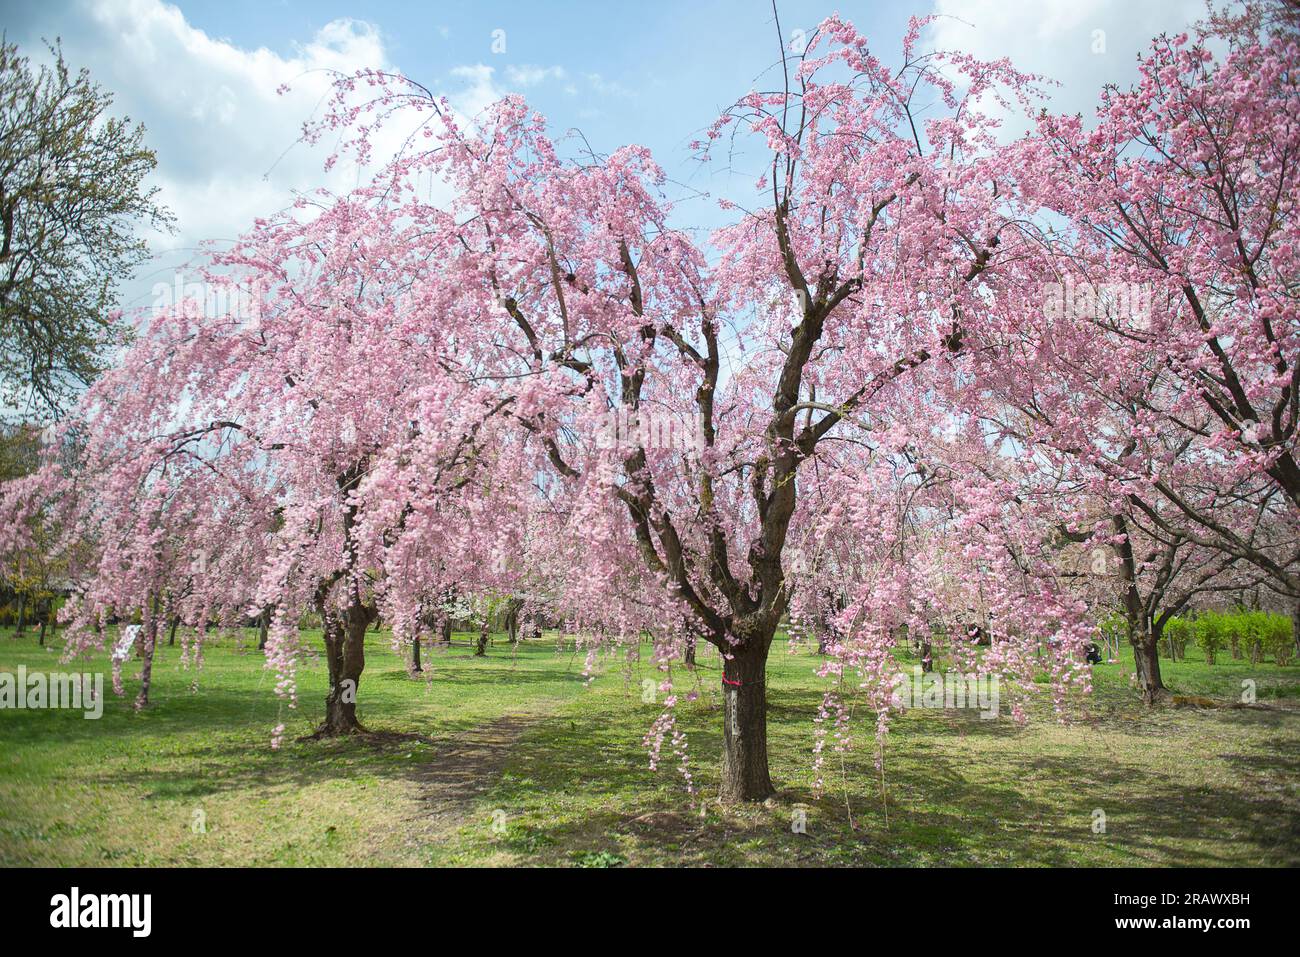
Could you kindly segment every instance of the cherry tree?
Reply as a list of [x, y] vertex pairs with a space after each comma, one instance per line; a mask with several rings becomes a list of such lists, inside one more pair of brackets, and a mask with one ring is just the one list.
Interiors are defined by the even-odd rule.
[[[1296, 563], [1300, 556], [1300, 469], [1296, 460], [1300, 326], [1295, 285], [1300, 247], [1295, 202], [1300, 190], [1300, 91], [1295, 78], [1300, 49], [1292, 18], [1270, 16], [1276, 5], [1251, 3], [1239, 17], [1216, 16], [1191, 36], [1159, 37], [1141, 62], [1136, 87], [1106, 90], [1091, 131], [1080, 117], [1044, 117], [1040, 125], [1048, 153], [1036, 148], [1036, 195], [1069, 223], [1063, 234], [1051, 238], [1059, 281], [1044, 306], [1052, 320], [1034, 344], [1046, 375], [1055, 376], [1057, 416], [1049, 423], [1040, 414], [1038, 439], [1077, 453], [1122, 486], [1128, 504], [1162, 534], [1219, 550], [1261, 570], [1278, 593], [1300, 602]], [[1097, 416], [1112, 416], [1114, 430], [1091, 427]], [[1070, 393], [1087, 397], [1066, 411]]]
[[970, 357], [982, 381], [997, 384], [1004, 405], [992, 414], [1002, 435], [1022, 456], [1039, 457], [1050, 475], [1088, 493], [1086, 512], [1100, 520], [1094, 529], [1074, 523], [1063, 534], [1110, 551], [1143, 697], [1153, 702], [1163, 690], [1156, 646], [1163, 623], [1196, 594], [1259, 579], [1294, 604], [1299, 600], [1300, 529], [1295, 466], [1298, 318], [1294, 289], [1297, 134], [1294, 31], [1266, 19], [1267, 6], [1250, 4], [1240, 18], [1215, 17], [1195, 37], [1159, 37], [1141, 62], [1135, 88], [1105, 90], [1093, 129], [1079, 117], [1042, 116], [1039, 137], [1021, 143], [1025, 191], [1054, 215], [1038, 219], [1043, 295], [992, 347]]
[[266, 657], [282, 676], [276, 690], [296, 705], [295, 665], [301, 653], [298, 620], [309, 610], [321, 616], [330, 684], [321, 734], [359, 731], [355, 698], [364, 665], [364, 633], [375, 616], [380, 561], [359, 536], [363, 505], [358, 491], [382, 453], [419, 454], [439, 466], [423, 473], [421, 492], [432, 503], [464, 477], [478, 432], [492, 415], [463, 383], [440, 372], [449, 341], [431, 337], [406, 298], [423, 265], [408, 258], [423, 248], [410, 237], [421, 228], [381, 195], [362, 190], [348, 197], [303, 200], [287, 213], [261, 222], [227, 251], [212, 254], [207, 283], [238, 288], [244, 295], [225, 297], [248, 308], [212, 314], [192, 299], [173, 304], [148, 319], [119, 363], [89, 389], [38, 473], [4, 489], [4, 509], [15, 518], [47, 509], [50, 520], [68, 532], [63, 549], [89, 542], [89, 552], [72, 567], [81, 588], [71, 604], [68, 653], [104, 646], [105, 624], [138, 612], [145, 622], [143, 705], [162, 602], [167, 594], [185, 596], [173, 613], [196, 629], [195, 656], [209, 621], [235, 622], [273, 607]]
[[[761, 799], [772, 793], [766, 745], [766, 661], [796, 591], [785, 560], [790, 530], [801, 510], [820, 507], [807, 497], [816, 468], [836, 466], [826, 451], [846, 431], [869, 443], [899, 406], [921, 407], [941, 432], [945, 408], [977, 401], [964, 361], [991, 330], [1009, 326], [1042, 279], [1023, 268], [1019, 169], [997, 142], [997, 122], [981, 105], [986, 99], [1028, 106], [1033, 82], [1007, 65], [916, 49], [924, 21], [913, 21], [898, 67], [881, 62], [846, 21], [825, 21], [799, 59], [784, 61], [779, 90], [747, 94], [709, 129], [706, 161], [727, 141], [758, 152], [766, 170], [748, 207], [704, 249], [673, 223], [662, 172], [640, 146], [567, 160], [522, 99], [506, 98], [469, 125], [410, 79], [370, 71], [340, 79], [331, 111], [308, 135], [350, 129], [343, 146], [362, 151], [374, 131], [402, 110], [427, 113], [429, 149], [407, 153], [385, 174], [400, 185], [428, 176], [451, 184], [456, 196], [446, 209], [427, 211], [432, 309], [425, 321], [456, 336], [479, 381], [493, 379], [546, 475], [545, 492], [561, 500], [573, 571], [564, 578], [561, 600], [575, 618], [615, 636], [639, 619], [675, 622], [716, 646], [724, 657], [723, 800]], [[1078, 630], [1060, 623], [1067, 610], [1049, 601], [1034, 622], [1059, 628], [1061, 665], [1078, 651]], [[1028, 668], [1031, 655], [1010, 648], [1041, 648], [1042, 631], [1007, 636], [1005, 667]], [[971, 506], [996, 511], [997, 482], [970, 496]], [[1047, 593], [1030, 588], [1014, 600], [1024, 609]], [[884, 655], [879, 628], [873, 654]]]

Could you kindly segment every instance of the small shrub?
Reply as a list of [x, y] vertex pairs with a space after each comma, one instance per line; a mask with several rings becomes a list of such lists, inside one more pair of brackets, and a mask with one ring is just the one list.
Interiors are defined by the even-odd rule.
[[1204, 653], [1207, 664], [1214, 665], [1217, 652], [1226, 645], [1228, 629], [1224, 616], [1216, 612], [1207, 612], [1199, 617], [1195, 624], [1195, 640]]
[[1248, 620], [1245, 613], [1241, 612], [1234, 613], [1214, 613], [1220, 621], [1226, 642], [1234, 659], [1240, 659], [1243, 645], [1247, 639]]
[[1193, 623], [1186, 619], [1178, 617], [1170, 618], [1164, 627], [1163, 636], [1167, 654], [1170, 660], [1177, 660], [1176, 656], [1193, 636]]
[[1266, 637], [1267, 649], [1273, 653], [1276, 664], [1280, 666], [1288, 665], [1296, 651], [1292, 622], [1282, 615], [1271, 615], [1269, 619]]
[[1263, 612], [1248, 612], [1242, 611], [1236, 616], [1242, 620], [1243, 639], [1251, 665], [1257, 665], [1263, 660], [1264, 650], [1268, 637], [1271, 616]]

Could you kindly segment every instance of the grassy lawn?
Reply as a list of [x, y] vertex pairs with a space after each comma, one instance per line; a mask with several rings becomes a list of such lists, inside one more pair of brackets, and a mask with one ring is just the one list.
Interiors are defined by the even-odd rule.
[[[1143, 708], [1128, 685], [1131, 662], [1096, 667], [1096, 693], [1073, 723], [1059, 724], [1044, 703], [1023, 728], [1006, 717], [983, 722], [974, 711], [911, 710], [893, 722], [882, 777], [876, 766], [870, 722], [855, 720], [856, 749], [828, 756], [824, 795], [812, 796], [813, 718], [825, 684], [813, 674], [818, 658], [777, 642], [769, 669], [769, 747], [778, 796], [765, 805], [727, 810], [716, 804], [721, 713], [717, 659], [703, 651], [696, 676], [677, 668], [678, 721], [687, 733], [697, 795], [687, 795], [667, 743], [659, 772], [649, 771], [642, 739], [661, 707], [641, 700], [642, 681], [657, 674], [647, 662], [628, 661], [626, 650], [600, 660], [594, 681], [583, 677], [584, 654], [552, 637], [513, 649], [498, 639], [485, 659], [471, 657], [471, 635], [458, 635], [452, 649], [426, 655], [426, 674], [411, 678], [384, 634], [371, 635], [358, 703], [364, 724], [382, 734], [368, 740], [302, 741], [320, 717], [326, 682], [322, 662], [301, 669], [299, 711], [286, 709], [250, 633], [208, 646], [202, 671], [180, 669], [178, 648], [160, 648], [150, 709], [132, 711], [138, 662], [126, 666], [127, 699], [109, 698], [98, 722], [71, 711], [0, 711], [0, 865], [475, 865], [479, 864], [674, 865], [1300, 865], [1300, 668], [1226, 660], [1208, 668], [1192, 648], [1187, 662], [1164, 663], [1166, 682], [1178, 693], [1235, 702], [1247, 677], [1268, 709]], [[17, 638], [0, 631], [0, 670], [105, 670], [104, 658], [65, 667], [30, 634]], [[269, 748], [271, 729], [282, 721], [289, 727], [282, 749]], [[1093, 813], [1105, 811], [1105, 833], [1093, 833]], [[794, 834], [791, 823], [801, 812], [807, 832]], [[683, 693], [698, 683], [699, 698], [686, 703]]]

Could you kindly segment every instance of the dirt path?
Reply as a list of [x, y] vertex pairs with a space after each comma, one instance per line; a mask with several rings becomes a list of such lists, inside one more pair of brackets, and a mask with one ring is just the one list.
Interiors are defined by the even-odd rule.
[[424, 822], [436, 832], [452, 830], [466, 823], [480, 798], [499, 780], [516, 742], [531, 728], [548, 717], [563, 702], [557, 701], [537, 702], [529, 711], [510, 714], [437, 742], [435, 752], [429, 762], [414, 770], [413, 777], [420, 786], [420, 798], [428, 812]]

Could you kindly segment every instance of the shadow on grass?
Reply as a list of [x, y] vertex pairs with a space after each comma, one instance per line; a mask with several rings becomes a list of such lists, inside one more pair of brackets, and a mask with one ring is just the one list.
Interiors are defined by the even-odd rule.
[[[789, 865], [855, 864], [1079, 866], [1100, 864], [1218, 866], [1248, 862], [1269, 865], [1295, 864], [1300, 846], [1294, 802], [1243, 778], [1239, 788], [1190, 787], [1186, 779], [1089, 750], [1043, 743], [1010, 721], [980, 720], [975, 713], [931, 713], [894, 732], [886, 761], [884, 804], [870, 743], [828, 763], [825, 792], [815, 798], [797, 746], [818, 696], [787, 692], [770, 712], [769, 737], [778, 797], [767, 804], [724, 809], [716, 804], [720, 750], [717, 711], [701, 708], [678, 715], [690, 738], [690, 762], [698, 794], [688, 797], [666, 744], [660, 772], [651, 771], [639, 738], [657, 709], [616, 706], [613, 701], [574, 710], [519, 737], [501, 783], [489, 792], [491, 801], [520, 815], [529, 840], [513, 842], [536, 856], [524, 862], [556, 864], [582, 852], [621, 850], [640, 864]], [[1265, 743], [1273, 755], [1224, 756], [1275, 778], [1295, 778], [1300, 741], [1274, 736]], [[988, 741], [979, 753], [952, 755], [955, 735]], [[1275, 728], [1279, 715], [1251, 712], [1247, 720]], [[793, 833], [793, 815], [801, 809], [807, 817], [806, 834]], [[1095, 834], [1093, 812], [1099, 808], [1107, 815], [1106, 831]]]

